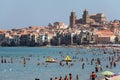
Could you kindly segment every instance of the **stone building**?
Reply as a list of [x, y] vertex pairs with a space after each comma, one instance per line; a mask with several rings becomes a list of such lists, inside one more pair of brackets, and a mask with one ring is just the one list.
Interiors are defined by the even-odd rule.
[[75, 25], [77, 21], [77, 17], [75, 12], [73, 11], [72, 10], [70, 17], [70, 26], [73, 27], [75, 26], [73, 25]]
[[1, 45], [5, 38], [5, 34], [4, 33], [0, 33], [0, 45]]
[[75, 25], [82, 24], [86, 24], [97, 23], [102, 24], [106, 22], [107, 20], [106, 21], [106, 16], [102, 13], [100, 13], [89, 15], [89, 12], [85, 9], [83, 12], [82, 18], [78, 19], [77, 18], [76, 14], [73, 10], [71, 13], [70, 18], [70, 26], [72, 29]]
[[53, 27], [55, 29], [66, 29], [67, 27], [67, 25], [63, 22], [54, 22]]
[[109, 30], [99, 30], [94, 33], [94, 34], [98, 35], [98, 38], [97, 43], [106, 44], [110, 43], [114, 43], [115, 39], [115, 37], [116, 37], [114, 33]]

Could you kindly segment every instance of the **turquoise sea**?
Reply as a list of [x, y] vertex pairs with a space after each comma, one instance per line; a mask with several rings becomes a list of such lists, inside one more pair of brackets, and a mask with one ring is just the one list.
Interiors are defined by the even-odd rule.
[[[58, 48], [50, 47], [46, 48], [42, 47], [0, 47], [0, 60], [5, 59], [6, 59], [6, 63], [1, 63], [1, 60], [0, 63], [0, 80], [35, 80], [35, 78], [39, 78], [41, 80], [50, 80], [50, 76], [51, 77], [54, 79], [54, 77], [58, 77], [59, 78], [60, 76], [64, 77], [70, 73], [73, 75], [73, 80], [76, 80], [76, 75], [78, 75], [80, 80], [89, 80], [91, 72], [95, 70], [96, 62], [96, 58], [100, 58], [102, 65], [103, 71], [107, 70], [111, 71], [115, 73], [119, 73], [120, 71], [120, 65], [119, 61], [114, 69], [112, 66], [112, 69], [106, 67], [107, 64], [109, 66], [110, 63], [108, 59], [109, 59], [108, 57], [114, 56], [114, 60], [118, 58], [117, 57], [120, 53], [116, 52], [118, 54], [113, 54], [113, 49], [104, 49], [106, 50], [95, 48]], [[72, 63], [71, 61], [67, 66], [65, 62], [63, 62], [64, 66], [60, 66], [59, 63], [59, 61], [64, 60], [66, 54], [69, 54], [72, 59]], [[48, 55], [58, 60], [58, 63], [46, 63], [45, 61]], [[100, 73], [102, 72], [100, 71], [97, 73], [98, 77], [103, 77]], [[26, 64], [24, 67], [23, 60], [25, 57], [26, 59]], [[91, 65], [91, 59], [93, 58], [95, 59], [93, 63], [93, 65]], [[104, 51], [111, 53], [112, 54], [104, 54]], [[82, 64], [85, 63], [84, 69], [82, 69]], [[13, 63], [10, 63], [11, 59], [12, 58]], [[39, 63], [41, 65], [36, 65]], [[83, 61], [80, 60], [83, 58]], [[70, 64], [73, 64], [71, 67]]]

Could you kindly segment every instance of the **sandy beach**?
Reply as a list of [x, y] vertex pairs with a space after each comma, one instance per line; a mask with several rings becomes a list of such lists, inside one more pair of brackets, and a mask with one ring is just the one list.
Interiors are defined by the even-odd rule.
[[[120, 80], [120, 75], [115, 76], [111, 77], [111, 80]], [[104, 80], [106, 79], [101, 79]]]

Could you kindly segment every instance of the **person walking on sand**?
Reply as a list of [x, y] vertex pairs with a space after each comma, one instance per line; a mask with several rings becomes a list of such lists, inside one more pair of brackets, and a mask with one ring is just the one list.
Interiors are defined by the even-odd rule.
[[97, 76], [95, 72], [93, 70], [90, 76], [91, 80], [95, 80], [95, 79]]

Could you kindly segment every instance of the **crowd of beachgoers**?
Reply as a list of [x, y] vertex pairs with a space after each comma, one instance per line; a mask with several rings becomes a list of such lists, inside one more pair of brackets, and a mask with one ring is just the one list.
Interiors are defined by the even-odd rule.
[[[88, 62], [87, 65], [89, 64], [92, 65], [96, 65], [94, 69], [91, 73], [90, 76], [90, 80], [120, 80], [120, 73], [115, 73], [111, 75], [104, 75], [104, 77], [101, 77], [97, 76], [97, 73], [100, 72], [102, 73], [104, 70], [109, 69], [116, 68], [117, 64], [119, 64], [120, 62], [120, 47], [118, 46], [88, 46], [85, 48], [90, 49], [93, 48], [98, 48], [97, 50], [99, 51], [97, 52], [102, 52], [102, 50], [104, 54], [108, 54], [105, 58], [105, 56], [101, 58], [97, 58], [96, 56], [98, 56], [98, 57], [102, 55], [103, 54], [95, 53], [94, 52], [95, 50], [94, 49], [92, 50], [93, 52], [94, 58], [93, 58], [89, 60], [88, 58], [84, 59], [86, 58], [82, 58], [78, 61], [83, 62], [81, 68], [84, 69], [85, 69], [86, 63], [84, 63], [84, 62]], [[65, 75], [65, 77], [60, 76], [58, 79], [58, 77], [50, 78], [50, 80], [73, 80], [72, 78], [72, 74], [70, 73], [69, 75]], [[81, 80], [77, 74], [76, 76], [73, 77], [76, 77], [76, 80]], [[107, 63], [103, 65], [103, 64], [101, 63], [106, 61]], [[63, 62], [60, 62], [60, 66], [63, 66], [62, 63]], [[69, 67], [74, 65], [75, 64], [70, 64]], [[80, 48], [84, 48], [83, 46], [80, 46]], [[68, 63], [66, 60], [66, 65], [68, 65]], [[108, 51], [111, 50], [113, 51]]]
[[[84, 48], [85, 48], [90, 51], [91, 51], [92, 55], [92, 57], [90, 58], [79, 57], [76, 55], [81, 54], [89, 54], [87, 53], [81, 53], [78, 51], [75, 52], [74, 56], [71, 56], [72, 60], [71, 62], [70, 60], [70, 62], [66, 60], [67, 61], [63, 60], [58, 60], [57, 58], [54, 60], [58, 61], [55, 63], [59, 63], [59, 66], [64, 67], [65, 65], [69, 67], [68, 68], [72, 67], [72, 65], [73, 67], [75, 62], [80, 62], [81, 64], [81, 68], [82, 70], [86, 69], [87, 65], [91, 65], [93, 67], [94, 64], [94, 68], [91, 72], [90, 77], [91, 80], [102, 80], [102, 79], [104, 80], [102, 76], [102, 78], [97, 75], [97, 73], [103, 72], [104, 70], [109, 69], [116, 68], [116, 67], [120, 62], [120, 47], [108, 46], [87, 46], [83, 47], [85, 46], [81, 46], [77, 48], [78, 50]], [[75, 78], [74, 79], [79, 80], [81, 80], [80, 76], [76, 74], [76, 76], [73, 76], [72, 77], [72, 73], [69, 73], [69, 74], [62, 76], [61, 75], [58, 77], [50, 77], [50, 79], [48, 80], [73, 80], [73, 77]], [[13, 57], [7, 58], [5, 56], [1, 56], [1, 64], [8, 63], [12, 63], [10, 64], [14, 63], [14, 59], [15, 60]], [[28, 61], [30, 61], [33, 55], [28, 56], [30, 57], [21, 57], [20, 61], [18, 61], [22, 64], [23, 64], [24, 67], [26, 67]], [[38, 62], [36, 62], [37, 67], [38, 66], [43, 65], [45, 65], [45, 67], [48, 67], [46, 66], [52, 63], [44, 62], [40, 62], [38, 58]], [[58, 54], [63, 58], [61, 59], [65, 58], [65, 57], [62, 51], [61, 50]], [[40, 80], [42, 79], [36, 78], [34, 79], [36, 80]], [[42, 56], [45, 58], [46, 58], [46, 56]], [[91, 75], [94, 73], [95, 73], [95, 75]], [[98, 52], [100, 53], [95, 53]], [[97, 79], [94, 79], [95, 78]]]

